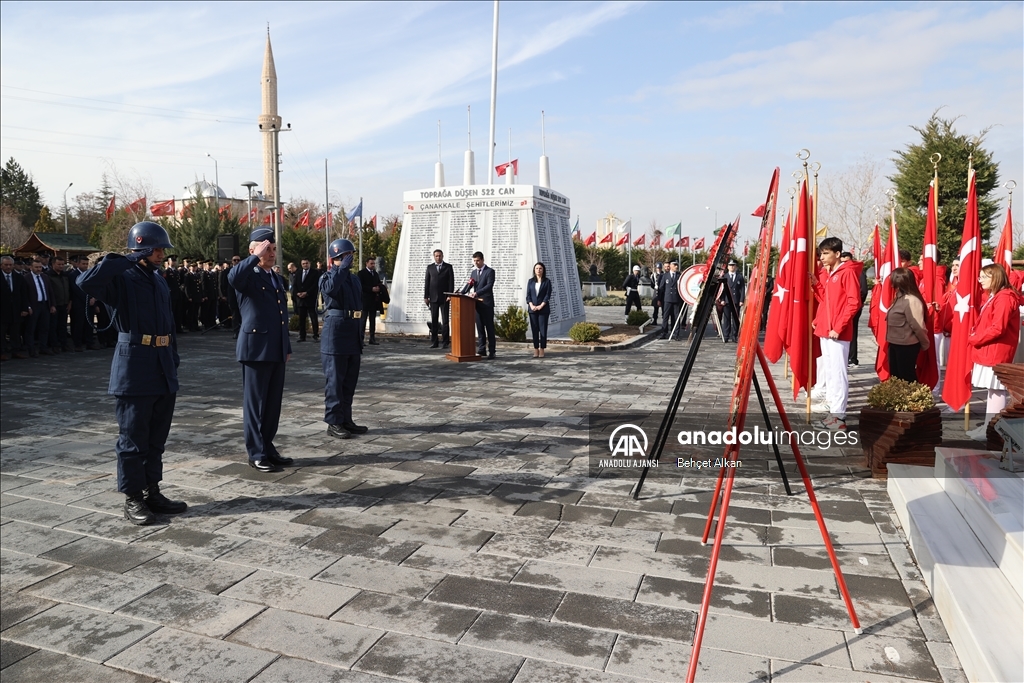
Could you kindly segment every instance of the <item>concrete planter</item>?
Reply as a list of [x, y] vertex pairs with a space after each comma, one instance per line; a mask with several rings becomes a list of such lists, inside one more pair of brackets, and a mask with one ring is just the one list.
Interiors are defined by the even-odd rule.
[[934, 466], [935, 447], [941, 444], [942, 437], [941, 411], [937, 406], [921, 412], [897, 412], [866, 407], [860, 413], [859, 435], [867, 464], [874, 478], [884, 479], [888, 477], [887, 464], [893, 463], [907, 465]]

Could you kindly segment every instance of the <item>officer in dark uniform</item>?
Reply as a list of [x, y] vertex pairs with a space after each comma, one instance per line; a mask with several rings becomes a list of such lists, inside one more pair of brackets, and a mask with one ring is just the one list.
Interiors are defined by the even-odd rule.
[[323, 296], [325, 305], [321, 343], [321, 358], [325, 381], [325, 421], [328, 425], [327, 434], [345, 440], [352, 434], [365, 434], [368, 427], [356, 425], [352, 418], [352, 403], [358, 380], [362, 347], [361, 317], [364, 316], [362, 290], [359, 278], [350, 272], [355, 248], [348, 239], [337, 239], [329, 245], [328, 255], [332, 267], [320, 277], [319, 289]]
[[169, 289], [176, 334], [181, 334], [184, 319], [182, 287], [175, 256], [171, 256], [167, 258], [166, 267], [163, 271], [163, 276]]
[[113, 356], [108, 391], [116, 399], [115, 412], [119, 429], [119, 437], [116, 445], [118, 490], [127, 496], [123, 514], [132, 524], [145, 525], [155, 521], [154, 514], [178, 514], [188, 509], [184, 502], [168, 500], [159, 490], [162, 473], [162, 458], [172, 419], [178, 385], [177, 368], [179, 363], [169, 289], [158, 271], [166, 248], [173, 248], [164, 228], [153, 222], [141, 222], [132, 227], [128, 234], [129, 255], [108, 254], [93, 267], [78, 276], [77, 284], [87, 294], [109, 307], [117, 330], [117, 346]]
[[273, 443], [278, 428], [281, 411], [286, 364], [292, 353], [288, 331], [287, 286], [273, 270], [276, 257], [276, 246], [273, 228], [260, 227], [250, 233], [249, 255], [229, 271], [229, 284], [236, 290], [242, 322], [236, 345], [236, 355], [243, 368], [243, 405], [245, 442], [250, 466], [262, 472], [275, 472], [292, 463], [292, 459], [280, 455]]

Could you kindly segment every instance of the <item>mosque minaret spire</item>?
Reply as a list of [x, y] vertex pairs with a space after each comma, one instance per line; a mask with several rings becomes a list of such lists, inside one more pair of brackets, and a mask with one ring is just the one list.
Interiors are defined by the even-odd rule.
[[262, 101], [261, 114], [258, 119], [263, 136], [263, 194], [269, 198], [273, 198], [274, 194], [275, 168], [273, 131], [281, 129], [282, 120], [278, 113], [278, 96], [277, 77], [270, 37], [270, 31], [268, 25], [266, 46], [261, 79]]

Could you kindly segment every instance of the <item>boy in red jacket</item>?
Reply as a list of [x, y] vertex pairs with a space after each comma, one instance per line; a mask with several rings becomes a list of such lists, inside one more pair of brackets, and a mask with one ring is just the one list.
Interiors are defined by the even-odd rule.
[[847, 372], [850, 344], [853, 334], [853, 319], [861, 307], [859, 277], [862, 264], [855, 261], [841, 262], [842, 240], [830, 236], [819, 244], [819, 259], [823, 267], [818, 271], [818, 280], [815, 284], [815, 294], [818, 304], [813, 326], [815, 335], [820, 339], [821, 364], [826, 392], [825, 400], [829, 407], [830, 415], [820, 422], [822, 427], [833, 430], [846, 430], [845, 415], [848, 398], [849, 384]]

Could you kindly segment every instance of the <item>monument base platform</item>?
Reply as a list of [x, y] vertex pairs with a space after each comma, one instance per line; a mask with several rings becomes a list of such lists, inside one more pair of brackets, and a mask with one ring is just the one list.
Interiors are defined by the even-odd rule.
[[589, 282], [587, 283], [583, 283], [582, 288], [583, 298], [604, 297], [608, 296], [606, 283], [602, 282]]
[[981, 450], [937, 448], [935, 467], [889, 464], [888, 492], [954, 648], [968, 678], [973, 681], [1022, 680], [1024, 657], [1024, 603], [1022, 597], [1021, 543], [1024, 523], [1024, 478], [999, 469], [998, 454]]

